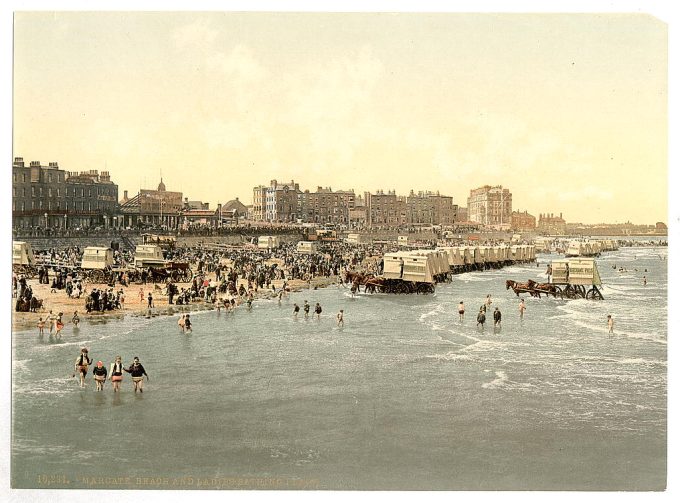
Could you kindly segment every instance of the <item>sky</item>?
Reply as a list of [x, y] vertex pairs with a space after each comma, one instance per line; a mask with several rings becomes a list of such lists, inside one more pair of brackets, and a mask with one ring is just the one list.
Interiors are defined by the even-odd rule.
[[236, 197], [250, 205], [255, 185], [293, 180], [313, 192], [319, 186], [358, 192], [395, 189], [398, 194], [429, 190], [452, 196], [455, 204], [465, 207], [470, 190], [485, 185], [502, 185], [513, 193], [513, 210], [561, 214], [570, 223], [668, 223], [668, 25], [648, 14], [331, 13], [205, 12], [20, 12], [14, 14], [13, 153], [26, 161], [57, 162], [64, 171], [109, 170], [120, 194], [156, 187], [162, 176], [168, 190], [181, 191], [189, 199], [209, 202], [212, 208]]

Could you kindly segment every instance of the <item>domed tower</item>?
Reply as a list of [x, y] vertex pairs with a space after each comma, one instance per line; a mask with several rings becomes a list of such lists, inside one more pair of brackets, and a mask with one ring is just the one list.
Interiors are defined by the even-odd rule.
[[160, 192], [164, 192], [166, 189], [165, 185], [163, 182], [163, 181], [161, 176], [161, 180], [158, 186], [157, 190]]

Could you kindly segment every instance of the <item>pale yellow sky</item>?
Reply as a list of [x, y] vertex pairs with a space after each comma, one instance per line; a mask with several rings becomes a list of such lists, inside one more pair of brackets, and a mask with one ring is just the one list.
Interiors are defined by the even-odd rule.
[[109, 169], [121, 192], [157, 186], [161, 171], [168, 190], [180, 190], [191, 199], [222, 203], [237, 196], [249, 205], [254, 185], [293, 178], [305, 189], [315, 190], [317, 185], [356, 190], [439, 190], [464, 207], [470, 189], [486, 184], [501, 184], [513, 192], [513, 208], [532, 213], [561, 212], [569, 222], [667, 222], [667, 25], [645, 14], [398, 14], [140, 13], [23, 13], [15, 14], [13, 152], [26, 160], [57, 161], [65, 170]]

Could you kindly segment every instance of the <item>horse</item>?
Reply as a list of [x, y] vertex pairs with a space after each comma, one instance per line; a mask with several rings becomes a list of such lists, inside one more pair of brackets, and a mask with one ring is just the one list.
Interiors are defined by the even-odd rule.
[[528, 292], [529, 288], [527, 283], [520, 283], [513, 280], [506, 280], [506, 290], [511, 288], [518, 297], [520, 292]]
[[554, 284], [550, 283], [534, 283], [533, 288], [538, 292], [544, 293], [547, 295], [551, 295], [555, 297], [558, 295], [558, 289]]
[[348, 271], [346, 274], [345, 278], [345, 282], [348, 283], [355, 283], [364, 284], [365, 276], [363, 272], [355, 271]]
[[530, 280], [526, 283], [520, 283], [513, 280], [506, 280], [506, 289], [512, 288], [515, 294], [519, 297], [519, 293], [528, 293], [532, 296], [541, 295], [534, 291], [533, 283], [534, 284], [536, 283]]
[[40, 309], [41, 311], [43, 307], [43, 300], [35, 297], [32, 297], [30, 301], [30, 306], [29, 310], [32, 312], [36, 312]]
[[365, 286], [365, 293], [375, 293], [378, 288], [382, 289], [384, 286], [384, 279], [380, 278], [373, 277], [369, 277], [364, 284]]

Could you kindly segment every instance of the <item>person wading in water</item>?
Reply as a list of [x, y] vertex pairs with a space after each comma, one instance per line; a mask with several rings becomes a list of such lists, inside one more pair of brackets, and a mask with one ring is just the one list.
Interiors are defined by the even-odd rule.
[[116, 356], [115, 361], [111, 364], [110, 371], [110, 379], [112, 383], [114, 393], [120, 391], [120, 384], [123, 378], [123, 371], [122, 360], [121, 356]]
[[103, 361], [98, 361], [96, 365], [93, 370], [93, 375], [96, 385], [96, 390], [101, 391], [103, 390], [107, 375], [107, 369], [103, 365]]
[[72, 377], [75, 377], [75, 373], [80, 373], [80, 386], [85, 388], [85, 377], [87, 373], [88, 367], [92, 362], [88, 355], [88, 348], [82, 348], [81, 353], [75, 362], [75, 372]]
[[139, 390], [143, 394], [143, 376], [146, 376], [148, 382], [149, 377], [146, 373], [144, 368], [140, 362], [138, 357], [134, 357], [133, 362], [130, 367], [124, 370], [131, 374], [132, 379], [135, 393]]

